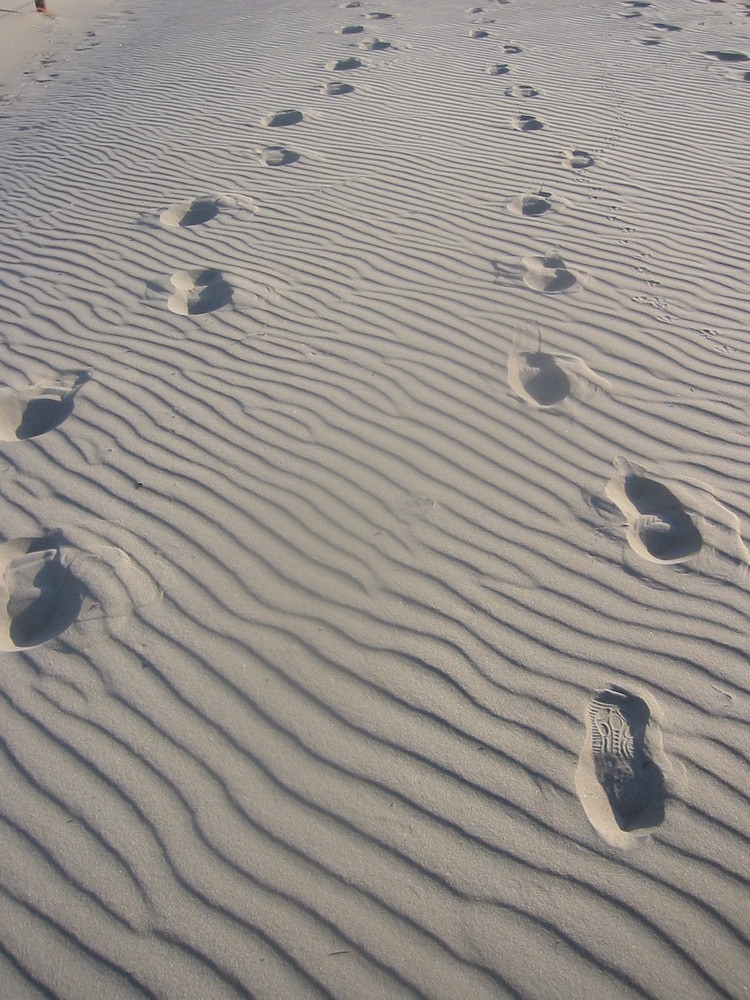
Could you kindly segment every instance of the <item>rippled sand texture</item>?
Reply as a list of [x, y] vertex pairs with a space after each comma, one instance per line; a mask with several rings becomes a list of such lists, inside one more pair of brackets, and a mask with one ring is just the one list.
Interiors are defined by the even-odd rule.
[[4, 998], [513, 998], [739, 998], [749, 984], [748, 475], [750, 352], [748, 321], [750, 21], [741, 3], [516, 0], [477, 7], [441, 0], [129, 3], [103, 2], [81, 43], [17, 78], [0, 104], [0, 462], [0, 995]]

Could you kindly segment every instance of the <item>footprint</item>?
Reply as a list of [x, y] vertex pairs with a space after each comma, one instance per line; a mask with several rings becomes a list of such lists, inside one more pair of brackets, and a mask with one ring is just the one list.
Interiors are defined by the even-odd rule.
[[519, 398], [536, 408], [545, 409], [557, 406], [570, 397], [584, 400], [595, 394], [601, 389], [609, 389], [609, 382], [594, 373], [578, 356], [565, 354], [553, 355], [540, 349], [532, 351], [511, 351], [508, 360], [508, 382], [510, 387]]
[[334, 59], [325, 64], [325, 69], [329, 71], [344, 71], [358, 69], [364, 64], [356, 57], [345, 57], [347, 58]]
[[573, 149], [563, 153], [563, 164], [574, 170], [586, 169], [594, 165], [595, 161], [593, 157], [585, 151], [580, 149]]
[[509, 203], [508, 208], [512, 214], [533, 217], [537, 217], [542, 215], [552, 209], [551, 193], [540, 189], [537, 193], [519, 195]]
[[631, 548], [641, 557], [652, 562], [667, 564], [682, 563], [696, 556], [702, 548], [702, 537], [682, 503], [666, 485], [650, 477], [644, 469], [618, 455], [613, 462], [617, 473], [606, 485], [606, 495], [619, 509], [627, 523], [626, 537]]
[[549, 294], [563, 292], [573, 287], [578, 283], [574, 274], [568, 270], [562, 258], [555, 255], [547, 256], [528, 256], [521, 259], [527, 272], [524, 276], [523, 281], [529, 288]]
[[364, 51], [384, 51], [392, 47], [391, 43], [377, 38], [361, 40], [358, 44], [358, 48]]
[[510, 72], [510, 68], [507, 64], [503, 64], [493, 63], [495, 64], [490, 64], [485, 68], [488, 75], [496, 76], [505, 75]]
[[538, 120], [535, 116], [528, 114], [521, 114], [511, 118], [511, 123], [514, 128], [521, 131], [526, 132], [542, 130], [544, 126], [542, 122]]
[[321, 93], [326, 96], [335, 96], [344, 95], [353, 92], [354, 88], [352, 85], [337, 81], [332, 81], [324, 84], [321, 89]]
[[489, 36], [489, 32], [484, 29], [475, 27], [469, 30], [469, 37], [473, 39], [484, 39]]
[[218, 310], [232, 301], [234, 292], [232, 287], [223, 277], [222, 272], [216, 269], [207, 269], [197, 268], [176, 272], [170, 280], [175, 289], [168, 302], [169, 310], [179, 315], [198, 315]]
[[651, 25], [654, 29], [664, 31], [670, 33], [675, 32], [679, 32], [683, 29], [679, 26], [670, 24], [662, 22], [655, 22]]
[[539, 95], [539, 91], [528, 85], [514, 85], [507, 88], [504, 92], [506, 97], [519, 98], [533, 98]]
[[264, 115], [260, 120], [261, 125], [271, 128], [285, 127], [297, 124], [303, 120], [303, 113], [296, 109], [288, 109]]
[[364, 15], [367, 19], [376, 20], [382, 20], [389, 19], [394, 16], [390, 13], [377, 11], [373, 11], [368, 13]]
[[704, 54], [721, 62], [735, 63], [748, 61], [750, 57], [743, 53], [735, 51], [721, 51], [711, 50], [704, 53]]
[[670, 767], [662, 749], [661, 731], [645, 700], [613, 684], [594, 695], [588, 707], [586, 721], [586, 741], [581, 751], [575, 775], [576, 790], [588, 818], [594, 828], [605, 840], [618, 847], [631, 847], [642, 837], [662, 824], [665, 814], [666, 790], [664, 772]]
[[5, 389], [0, 391], [0, 441], [22, 440], [37, 437], [59, 426], [73, 412], [75, 393], [90, 378], [86, 372], [65, 374], [52, 381], [44, 380], [21, 390]]
[[522, 48], [518, 45], [514, 43], [507, 43], [502, 46], [504, 53], [510, 55], [519, 54], [522, 52]]
[[53, 535], [37, 538], [17, 538], [0, 545], [0, 651], [11, 651], [39, 646], [65, 631], [76, 619], [80, 610], [83, 596], [81, 586], [67, 567], [61, 563], [59, 545]]
[[190, 199], [170, 206], [160, 213], [159, 219], [162, 224], [169, 227], [189, 228], [205, 224], [217, 216], [222, 209], [245, 208], [255, 211], [252, 199], [235, 196], [204, 196]]
[[281, 146], [262, 147], [258, 152], [262, 163], [267, 166], [274, 167], [285, 166], [296, 162], [300, 159], [300, 155], [296, 152]]
[[361, 33], [364, 31], [364, 27], [361, 25], [347, 25], [341, 27], [338, 31], [339, 34], [344, 35], [348, 35]]

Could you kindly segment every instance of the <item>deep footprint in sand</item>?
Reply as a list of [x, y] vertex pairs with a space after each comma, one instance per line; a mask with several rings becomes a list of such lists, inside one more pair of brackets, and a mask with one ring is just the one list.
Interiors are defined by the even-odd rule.
[[609, 390], [609, 383], [591, 370], [580, 357], [568, 354], [553, 354], [539, 349], [531, 351], [512, 350], [508, 359], [508, 384], [515, 395], [533, 408], [548, 409], [561, 405], [567, 398], [588, 399], [602, 389]]
[[502, 47], [504, 53], [508, 55], [514, 55], [522, 53], [522, 47], [515, 43], [505, 43]]
[[56, 379], [41, 381], [22, 389], [0, 389], [0, 441], [24, 440], [37, 437], [59, 426], [73, 412], [75, 396], [78, 390], [89, 378], [88, 373], [79, 372], [62, 375]]
[[174, 313], [185, 316], [199, 315], [215, 311], [230, 303], [233, 299], [234, 291], [230, 283], [225, 280], [221, 271], [209, 268], [197, 268], [177, 272], [169, 279], [175, 290], [168, 302], [168, 308]]
[[159, 218], [161, 223], [167, 227], [190, 228], [203, 225], [215, 218], [225, 209], [244, 208], [254, 210], [252, 199], [232, 196], [205, 196], [189, 199], [172, 205], [162, 211]]
[[513, 199], [508, 205], [508, 210], [515, 215], [529, 217], [538, 217], [544, 215], [553, 208], [552, 193], [540, 189], [534, 193], [520, 195]]
[[626, 537], [631, 548], [641, 557], [652, 562], [667, 564], [682, 563], [698, 555], [702, 547], [701, 535], [683, 504], [667, 486], [648, 475], [645, 469], [618, 456], [613, 461], [617, 473], [607, 484], [605, 494], [619, 509], [627, 523]]
[[521, 259], [527, 272], [522, 279], [528, 288], [548, 294], [553, 294], [566, 291], [574, 287], [577, 283], [577, 278], [567, 267], [563, 259], [556, 255], [528, 256]]
[[748, 61], [750, 57], [744, 53], [735, 51], [723, 51], [711, 50], [704, 53], [707, 56], [721, 62], [730, 63], [738, 63]]
[[564, 152], [563, 157], [563, 164], [571, 169], [576, 170], [586, 169], [594, 165], [594, 159], [587, 151], [580, 149], [572, 149]]
[[65, 631], [77, 618], [82, 602], [81, 589], [71, 571], [61, 563], [59, 547], [53, 535], [39, 538], [17, 538], [0, 545], [0, 651], [11, 651], [39, 646]]
[[510, 71], [510, 67], [506, 64], [493, 63], [488, 65], [486, 68], [486, 74], [493, 76], [500, 76], [507, 75]]
[[296, 109], [286, 109], [284, 110], [267, 114], [261, 117], [260, 122], [264, 127], [273, 128], [285, 127], [297, 124], [304, 120], [302, 112]]
[[348, 94], [354, 91], [354, 87], [352, 85], [338, 81], [330, 81], [323, 85], [320, 92], [325, 96], [338, 96]]
[[362, 67], [362, 62], [356, 57], [346, 57], [339, 59], [333, 59], [325, 64], [325, 70], [334, 72], [354, 70]]
[[588, 707], [586, 722], [586, 741], [580, 755], [575, 775], [576, 790], [588, 818], [595, 830], [608, 842], [619, 847], [628, 847], [662, 824], [665, 814], [666, 790], [664, 772], [669, 766], [662, 749], [661, 732], [645, 699], [613, 685], [595, 694]]
[[270, 146], [259, 149], [258, 153], [260, 160], [265, 166], [274, 167], [286, 166], [297, 162], [300, 158], [300, 154], [292, 150], [282, 146]]
[[538, 131], [543, 129], [543, 123], [534, 116], [529, 114], [522, 114], [514, 116], [511, 120], [512, 126], [519, 131], [526, 132]]

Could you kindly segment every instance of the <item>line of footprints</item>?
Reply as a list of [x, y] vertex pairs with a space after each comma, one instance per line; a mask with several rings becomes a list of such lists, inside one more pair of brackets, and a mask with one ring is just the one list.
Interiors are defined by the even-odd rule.
[[[667, 777], [672, 767], [662, 748], [658, 706], [649, 699], [614, 685], [594, 695], [586, 716], [586, 738], [575, 775], [576, 789], [590, 822], [604, 839], [624, 848], [663, 822]], [[35, 647], [61, 634], [78, 616], [86, 587], [64, 562], [61, 536], [48, 534], [38, 538], [17, 538], [0, 545], [0, 650], [11, 651]], [[669, 488], [640, 467], [618, 457], [605, 493], [625, 519], [628, 545], [644, 560], [674, 565], [695, 558], [704, 542], [690, 512]], [[59, 426], [73, 411], [75, 395], [89, 377], [80, 371], [22, 389], [0, 391], [0, 441], [9, 442], [39, 437]], [[509, 360], [509, 383], [519, 397], [540, 409], [559, 405], [577, 386], [596, 385], [598, 377], [574, 356], [552, 355], [540, 350], [514, 353]], [[213, 311], [232, 301], [234, 289], [218, 269], [197, 268], [173, 274], [169, 308], [177, 314], [191, 316]], [[226, 196], [196, 198], [170, 206], [159, 215], [162, 225], [179, 228], [205, 225], [226, 208], [252, 209], [252, 200]], [[523, 258], [526, 286], [548, 295], [567, 291], [577, 282], [560, 256], [530, 256]], [[508, 207], [516, 215], [532, 218], [546, 213], [553, 205], [549, 191], [518, 196]], [[364, 24], [345, 24], [339, 31], [341, 38], [355, 40], [361, 51], [387, 51], [392, 43], [365, 35]], [[259, 149], [260, 162], [272, 168], [296, 163], [300, 155], [282, 144]], [[293, 126], [304, 120], [301, 112], [290, 108], [263, 116], [261, 124], [270, 129]], [[563, 164], [576, 172], [594, 166], [594, 157], [580, 148], [566, 151]], [[325, 70], [343, 74], [364, 65], [358, 56], [347, 55], [327, 62]], [[511, 123], [522, 132], [540, 131], [545, 125], [532, 114], [518, 114]], [[331, 97], [353, 93], [353, 84], [331, 79], [322, 85], [322, 93]], [[509, 86], [504, 92], [509, 98], [534, 99], [539, 91], [526, 84]], [[489, 37], [487, 17], [470, 29], [470, 37], [477, 40]], [[486, 69], [491, 76], [504, 76], [512, 70], [508, 63], [491, 63]], [[361, 19], [376, 24], [393, 16], [383, 11], [366, 11]], [[522, 46], [510, 41], [503, 46], [504, 56], [520, 55]], [[710, 52], [712, 58], [738, 62], [741, 54]], [[637, 13], [648, 4], [641, 0], [624, 0]], [[350, 0], [344, 8], [361, 8], [359, 0]], [[468, 14], [483, 15], [482, 7], [473, 7]]]

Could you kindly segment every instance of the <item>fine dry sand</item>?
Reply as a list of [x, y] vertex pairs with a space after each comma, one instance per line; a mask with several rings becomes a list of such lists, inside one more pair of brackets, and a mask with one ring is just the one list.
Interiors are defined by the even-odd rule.
[[105, 998], [472, 998], [743, 998], [750, 987], [749, 631], [750, 445], [750, 6], [736, 0], [516, 0], [512, 2], [267, 0], [49, 0], [54, 20], [12, 0], [0, 12], [0, 485], [0, 998]]

